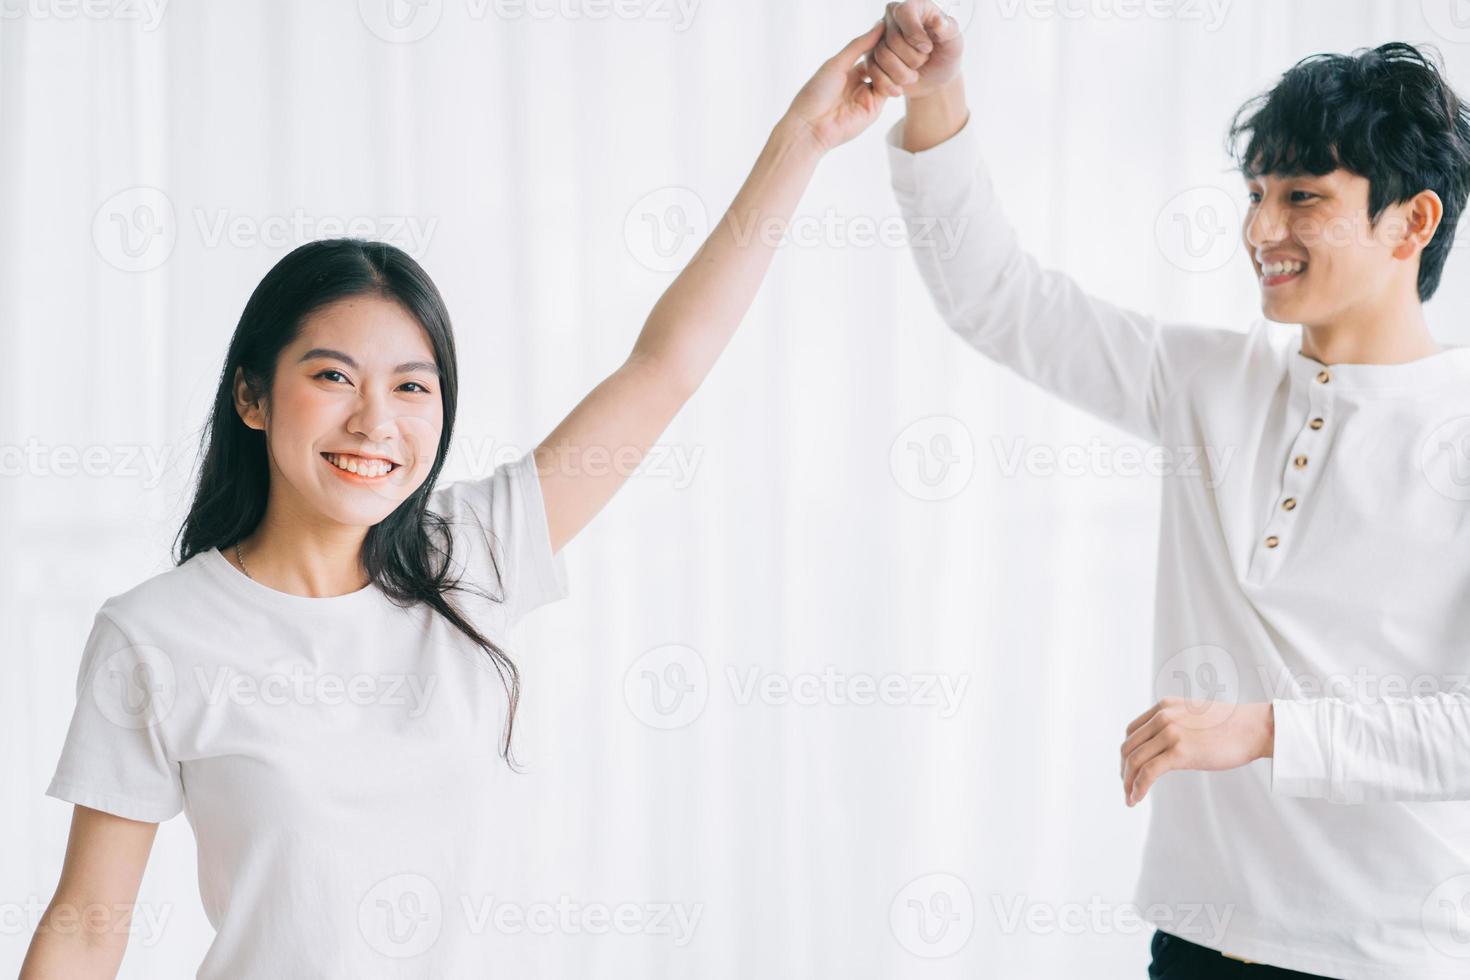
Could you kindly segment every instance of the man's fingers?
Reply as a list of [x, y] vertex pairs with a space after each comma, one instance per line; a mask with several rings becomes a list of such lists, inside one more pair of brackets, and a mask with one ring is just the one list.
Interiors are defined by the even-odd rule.
[[1165, 738], [1156, 736], [1145, 741], [1131, 750], [1123, 762], [1123, 781], [1126, 789], [1131, 789], [1131, 784], [1137, 777], [1138, 770], [1146, 763], [1156, 756], [1166, 751], [1170, 746]]
[[1128, 797], [1129, 805], [1141, 801], [1158, 779], [1173, 768], [1167, 755], [1161, 755], [1143, 766], [1140, 770], [1134, 787]]
[[910, 69], [919, 70], [929, 59], [930, 53], [916, 48], [895, 28], [891, 27], [886, 30], [880, 45], [888, 48]]
[[1162, 726], [1162, 719], [1155, 714], [1150, 721], [1139, 727], [1131, 730], [1120, 748], [1120, 758], [1124, 764], [1129, 755], [1141, 745], [1156, 735]]
[[901, 86], [911, 85], [918, 81], [918, 73], [908, 66], [883, 42], [874, 51], [873, 59], [876, 65], [895, 83]]
[[953, 17], [947, 14], [936, 5], [931, 4], [926, 11], [923, 21], [923, 27], [929, 37], [936, 45], [946, 43], [955, 39], [961, 33], [958, 21]]
[[913, 49], [926, 54], [933, 48], [925, 22], [926, 17], [939, 9], [928, 0], [905, 0], [901, 3], [889, 3], [888, 14], [892, 27], [896, 27], [898, 32]]
[[1152, 781], [1156, 779], [1159, 773], [1167, 769], [1167, 759], [1163, 758], [1171, 746], [1167, 745], [1164, 739], [1156, 737], [1137, 749], [1129, 756], [1125, 768], [1124, 783], [1127, 800], [1131, 802], [1137, 797], [1141, 798], [1143, 792]]
[[1138, 728], [1147, 721], [1163, 707], [1162, 702], [1157, 702], [1131, 722], [1130, 722], [1126, 729], [1126, 734], [1131, 734]]

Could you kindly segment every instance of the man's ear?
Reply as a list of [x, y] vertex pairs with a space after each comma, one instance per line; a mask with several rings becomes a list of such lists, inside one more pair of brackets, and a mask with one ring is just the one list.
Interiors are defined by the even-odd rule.
[[235, 407], [243, 422], [250, 428], [264, 430], [266, 419], [265, 407], [263, 401], [245, 378], [242, 367], [237, 366], [232, 383], [232, 390]]
[[1406, 259], [1423, 250], [1436, 234], [1443, 218], [1443, 204], [1437, 193], [1426, 188], [1408, 200], [1403, 207], [1404, 225], [1403, 237], [1393, 250], [1394, 257]]

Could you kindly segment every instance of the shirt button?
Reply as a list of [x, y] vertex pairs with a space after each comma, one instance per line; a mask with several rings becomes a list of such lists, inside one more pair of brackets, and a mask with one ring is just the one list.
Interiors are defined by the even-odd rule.
[[1282, 505], [1285, 510], [1289, 511], [1294, 509], [1297, 503], [1296, 498], [1288, 498], [1283, 501]]
[[1330, 381], [1330, 373], [1325, 369], [1317, 373], [1315, 380], [1320, 383], [1325, 384]]
[[1305, 468], [1308, 462], [1308, 457], [1304, 455], [1296, 456], [1293, 461], [1294, 465], [1298, 468]]
[[1314, 430], [1320, 430], [1324, 424], [1324, 420], [1319, 417], [1311, 420], [1310, 427]]
[[1276, 548], [1279, 544], [1279, 538], [1273, 535], [1266, 538], [1265, 543], [1268, 548]]

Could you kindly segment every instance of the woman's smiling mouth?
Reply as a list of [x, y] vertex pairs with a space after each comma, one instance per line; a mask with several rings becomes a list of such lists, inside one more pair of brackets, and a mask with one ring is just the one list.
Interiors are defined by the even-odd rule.
[[399, 464], [380, 457], [365, 457], [352, 454], [324, 452], [320, 454], [328, 463], [334, 471], [345, 478], [360, 481], [373, 481], [381, 479], [399, 468]]

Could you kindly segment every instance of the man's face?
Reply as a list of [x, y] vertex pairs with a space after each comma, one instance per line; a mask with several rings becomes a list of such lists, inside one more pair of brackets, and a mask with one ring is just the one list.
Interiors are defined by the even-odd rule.
[[1409, 269], [1393, 255], [1404, 236], [1403, 206], [1390, 206], [1371, 228], [1368, 209], [1369, 180], [1341, 168], [1326, 174], [1265, 174], [1246, 180], [1249, 204], [1242, 232], [1262, 290], [1263, 316], [1278, 322], [1328, 326], [1355, 308], [1376, 305], [1407, 273], [1417, 275], [1417, 262]]

